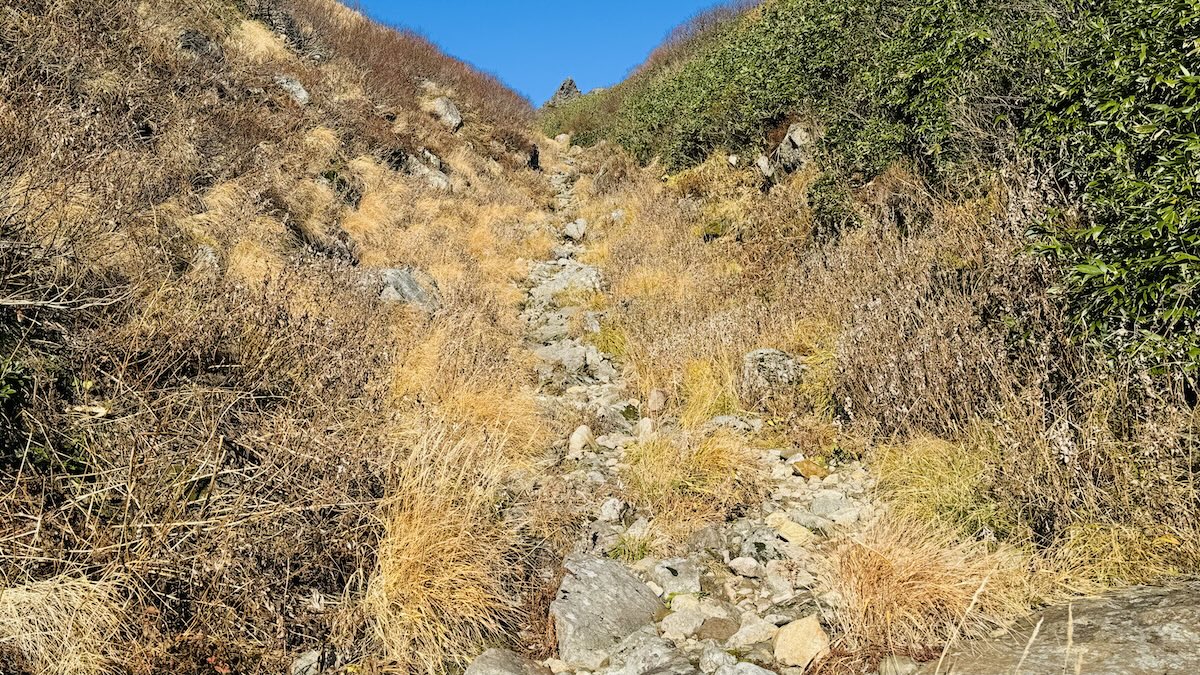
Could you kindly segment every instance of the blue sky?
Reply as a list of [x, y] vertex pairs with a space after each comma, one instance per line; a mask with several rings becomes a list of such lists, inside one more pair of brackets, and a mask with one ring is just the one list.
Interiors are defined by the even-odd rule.
[[444, 51], [493, 74], [539, 105], [550, 97], [565, 77], [572, 76], [583, 90], [610, 85], [621, 81], [629, 70], [641, 62], [672, 28], [701, 10], [717, 3], [713, 0], [609, 0], [602, 2], [571, 0], [548, 1], [482, 0], [360, 0], [360, 7], [374, 18], [389, 24], [415, 29], [439, 45]]

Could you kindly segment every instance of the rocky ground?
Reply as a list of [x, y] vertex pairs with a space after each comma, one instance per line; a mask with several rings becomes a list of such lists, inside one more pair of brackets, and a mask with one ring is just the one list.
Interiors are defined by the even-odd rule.
[[[830, 471], [785, 449], [763, 450], [762, 461], [770, 470], [772, 489], [761, 507], [741, 518], [696, 532], [687, 543], [685, 554], [661, 560], [636, 547], [649, 533], [652, 518], [621, 498], [620, 473], [628, 446], [678, 431], [661, 415], [665, 394], [657, 391], [645, 403], [635, 399], [615, 358], [572, 336], [572, 326], [598, 333], [601, 316], [580, 302], [605, 290], [601, 271], [578, 260], [587, 245], [589, 223], [579, 218], [563, 225], [555, 258], [535, 264], [528, 278], [528, 298], [523, 315], [531, 348], [538, 357], [543, 402], [558, 418], [587, 419], [561, 443], [561, 465], [573, 490], [597, 506], [583, 536], [565, 566], [567, 572], [551, 609], [559, 656], [538, 665], [497, 649], [481, 656], [471, 668], [473, 675], [536, 672], [639, 675], [650, 672], [758, 675], [767, 673], [766, 666], [797, 675], [829, 650], [829, 639], [820, 623], [821, 610], [837, 599], [817, 594], [812, 567], [823, 541], [831, 534], [851, 533], [867, 525], [880, 512], [872, 497], [873, 481], [857, 462]], [[767, 386], [793, 376], [797, 364], [785, 354], [765, 350], [746, 355], [747, 375]], [[559, 213], [571, 214], [576, 207], [571, 173], [559, 173], [550, 178], [558, 190]], [[725, 416], [712, 419], [709, 425], [749, 433], [761, 427], [760, 419]]]
[[[506, 650], [493, 649], [476, 658], [467, 675], [804, 675], [832, 653], [826, 628], [840, 598], [819, 588], [815, 570], [834, 539], [859, 535], [887, 509], [874, 495], [875, 481], [858, 462], [826, 468], [788, 449], [763, 449], [760, 460], [770, 469], [769, 497], [745, 516], [695, 532], [677, 556], [659, 559], [638, 543], [649, 540], [653, 518], [622, 498], [621, 472], [627, 447], [678, 431], [664, 415], [665, 392], [654, 392], [646, 402], [637, 400], [614, 357], [571, 335], [600, 331], [601, 314], [586, 299], [605, 292], [601, 271], [580, 261], [588, 242], [589, 222], [577, 219], [564, 223], [553, 259], [536, 264], [529, 275], [525, 320], [530, 347], [538, 357], [543, 404], [558, 418], [587, 420], [559, 442], [559, 466], [572, 490], [593, 508], [585, 533], [564, 565], [566, 572], [550, 609], [557, 646], [557, 656], [538, 663]], [[1164, 593], [1159, 589], [1134, 589], [1111, 598], [1050, 610], [997, 640], [981, 657], [970, 650], [951, 650], [943, 659], [921, 665], [902, 655], [882, 655], [878, 675], [1056, 673], [1200, 673], [1199, 619], [1194, 610], [1200, 587], [1190, 586]], [[743, 378], [767, 387], [792, 377], [797, 364], [785, 353], [763, 350], [746, 355]], [[568, 157], [567, 171], [550, 177], [558, 192], [558, 211], [567, 221], [575, 212], [574, 170]], [[761, 420], [725, 415], [709, 422], [747, 435], [759, 429]]]

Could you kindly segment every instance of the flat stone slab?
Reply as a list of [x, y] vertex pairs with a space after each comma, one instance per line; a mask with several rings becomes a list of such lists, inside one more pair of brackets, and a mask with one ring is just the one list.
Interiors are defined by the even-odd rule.
[[560, 659], [577, 669], [597, 670], [606, 663], [613, 648], [641, 628], [652, 625], [664, 607], [654, 592], [619, 563], [609, 559], [587, 556], [572, 556], [564, 564], [567, 573], [550, 608], [550, 614], [555, 623]]
[[[1081, 599], [1067, 605], [1051, 607], [1034, 616], [1010, 636], [973, 645], [972, 653], [962, 651], [949, 653], [940, 670], [941, 675], [1041, 675], [1078, 672], [1082, 675], [1181, 675], [1200, 672], [1200, 582], [1162, 587], [1135, 587], [1098, 598]], [[937, 661], [921, 666], [921, 675], [932, 675], [937, 669]], [[1033, 639], [1034, 629], [1040, 620], [1043, 624]]]

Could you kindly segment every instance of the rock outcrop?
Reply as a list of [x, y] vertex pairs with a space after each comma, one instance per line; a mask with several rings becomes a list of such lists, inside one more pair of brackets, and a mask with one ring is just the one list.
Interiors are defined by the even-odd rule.
[[411, 304], [430, 312], [436, 311], [440, 307], [441, 301], [436, 283], [428, 274], [411, 267], [383, 269], [379, 273], [379, 278], [382, 283], [382, 289], [379, 296], [382, 301], [387, 302]]
[[663, 607], [657, 596], [641, 581], [635, 577], [620, 563], [609, 559], [581, 556], [569, 560], [564, 564], [567, 574], [549, 611], [554, 622], [561, 660], [577, 668], [596, 670], [608, 662], [610, 654], [617, 645], [643, 627], [652, 627]]
[[[1137, 587], [1048, 609], [1029, 619], [1022, 628], [1005, 637], [949, 654], [939, 668], [942, 675], [1041, 675], [1049, 673], [1079, 673], [1087, 675], [1152, 675], [1200, 673], [1200, 584], [1194, 583], [1169, 587]], [[938, 671], [937, 661], [922, 666], [920, 673], [930, 675]]]
[[567, 78], [560, 86], [552, 98], [546, 103], [547, 107], [555, 107], [569, 102], [576, 99], [580, 98], [582, 94], [573, 78]]
[[774, 397], [799, 384], [805, 371], [805, 367], [802, 361], [785, 352], [774, 349], [758, 349], [744, 356], [741, 383], [743, 394], [750, 402]]
[[447, 97], [442, 96], [433, 100], [432, 105], [433, 111], [435, 115], [441, 123], [453, 132], [457, 132], [464, 125], [464, 119], [457, 105]]

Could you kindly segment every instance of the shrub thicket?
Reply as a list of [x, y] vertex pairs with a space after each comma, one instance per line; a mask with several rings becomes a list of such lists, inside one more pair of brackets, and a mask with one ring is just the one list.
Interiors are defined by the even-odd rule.
[[853, 185], [864, 185], [899, 159], [914, 164], [938, 188], [959, 190], [972, 185], [979, 169], [998, 168], [1019, 155], [1035, 155], [1054, 188], [1046, 200], [1085, 206], [1051, 212], [1038, 239], [1042, 249], [1056, 256], [1066, 273], [1066, 291], [1081, 329], [1120, 349], [1140, 354], [1147, 363], [1193, 367], [1200, 359], [1195, 327], [1198, 243], [1196, 231], [1197, 79], [1188, 66], [1199, 54], [1197, 2], [1186, 0], [1015, 3], [1010, 1], [906, 0], [878, 5], [834, 0], [775, 0], [673, 50], [672, 65], [636, 76], [612, 90], [585, 97], [543, 118], [549, 132], [572, 131], [581, 144], [604, 138], [620, 142], [644, 163], [658, 157], [670, 171], [700, 163], [715, 148], [754, 153], [798, 117], [814, 118], [824, 130], [820, 151], [825, 169]]

